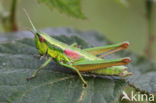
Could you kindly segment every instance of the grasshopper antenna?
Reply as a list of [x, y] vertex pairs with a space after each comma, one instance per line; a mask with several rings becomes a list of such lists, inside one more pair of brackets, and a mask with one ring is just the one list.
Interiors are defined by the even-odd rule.
[[36, 31], [37, 33], [37, 30], [33, 24], [28, 13], [24, 7], [23, 10], [30, 23], [35, 33]]

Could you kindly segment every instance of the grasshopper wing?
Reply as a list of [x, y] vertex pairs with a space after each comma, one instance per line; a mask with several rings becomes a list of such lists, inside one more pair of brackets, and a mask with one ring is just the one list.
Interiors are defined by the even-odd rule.
[[97, 56], [95, 55], [99, 55], [105, 53], [104, 56], [111, 54], [115, 52], [117, 52], [121, 50], [123, 50], [127, 48], [128, 48], [129, 44], [129, 42], [123, 42], [121, 43], [120, 43], [112, 45], [105, 46], [99, 47], [98, 47], [83, 49], [89, 53], [92, 53], [90, 54]]

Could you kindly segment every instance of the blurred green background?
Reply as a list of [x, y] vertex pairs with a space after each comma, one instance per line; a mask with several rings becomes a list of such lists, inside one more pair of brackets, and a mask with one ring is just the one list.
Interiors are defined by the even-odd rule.
[[[115, 43], [121, 42], [124, 41], [130, 41], [131, 44], [130, 49], [131, 50], [142, 55], [144, 55], [144, 51], [147, 44], [148, 36], [149, 32], [147, 15], [146, 4], [146, 0], [81, 0], [82, 8], [83, 13], [84, 13], [87, 18], [83, 20], [72, 17], [63, 13], [63, 14], [59, 12], [56, 9], [50, 10], [46, 5], [37, 3], [37, 0], [20, 0], [18, 1], [17, 14], [17, 21], [19, 29], [22, 30], [26, 28], [27, 27], [31, 28], [31, 27], [23, 12], [22, 8], [25, 8], [29, 13], [33, 22], [38, 29], [41, 29], [53, 27], [53, 28], [60, 27], [64, 27], [75, 28], [82, 31], [89, 31], [87, 30], [97, 31], [101, 33], [111, 40]], [[152, 18], [151, 30], [152, 34], [156, 36], [156, 29], [155, 31], [156, 23], [156, 2], [153, 1], [152, 14], [151, 18]], [[10, 7], [11, 0], [0, 0], [5, 9], [9, 10], [9, 5]], [[156, 49], [156, 42], [153, 47], [155, 49], [153, 52], [155, 55]], [[153, 58], [155, 58], [154, 62], [156, 63], [156, 56]]]

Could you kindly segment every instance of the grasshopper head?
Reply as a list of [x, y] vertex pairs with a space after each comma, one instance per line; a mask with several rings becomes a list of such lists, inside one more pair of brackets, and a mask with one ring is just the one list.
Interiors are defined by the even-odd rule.
[[42, 33], [37, 33], [39, 32], [35, 33], [35, 38], [37, 38], [39, 42], [40, 40], [41, 43], [45, 41], [45, 38], [39, 34], [41, 34]]
[[33, 24], [26, 10], [24, 9], [23, 9], [31, 25], [33, 29], [34, 34], [33, 32], [34, 36], [35, 34], [35, 39], [34, 37], [36, 48], [37, 48], [40, 55], [46, 55], [48, 46], [47, 45], [44, 38], [40, 35], [43, 33], [38, 32], [38, 31]]
[[36, 47], [37, 48], [40, 55], [45, 55], [47, 52], [47, 48], [48, 48], [47, 44], [45, 40], [40, 34], [41, 33], [35, 33], [35, 38], [34, 39]]

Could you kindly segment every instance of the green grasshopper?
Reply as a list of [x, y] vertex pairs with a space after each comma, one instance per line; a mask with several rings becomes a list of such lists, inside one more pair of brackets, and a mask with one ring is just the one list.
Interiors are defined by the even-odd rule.
[[102, 59], [103, 57], [118, 51], [128, 48], [129, 44], [128, 42], [119, 43], [117, 44], [99, 47], [98, 47], [83, 49], [78, 48], [77, 44], [68, 45], [57, 40], [42, 32], [39, 32], [34, 26], [27, 12], [24, 10], [27, 17], [33, 29], [34, 33], [34, 39], [37, 50], [41, 57], [46, 57], [47, 59], [44, 64], [41, 65], [39, 69], [30, 77], [26, 79], [29, 80], [36, 77], [40, 70], [44, 69], [52, 60], [59, 64], [60, 65], [70, 69], [76, 72], [85, 86], [88, 83], [86, 82], [81, 74], [81, 72], [90, 72], [98, 74], [109, 75], [113, 76], [126, 77], [132, 74], [132, 73], [127, 71], [127, 67], [123, 66], [124, 65], [128, 64], [130, 62], [130, 58], [129, 57], [116, 59]]

